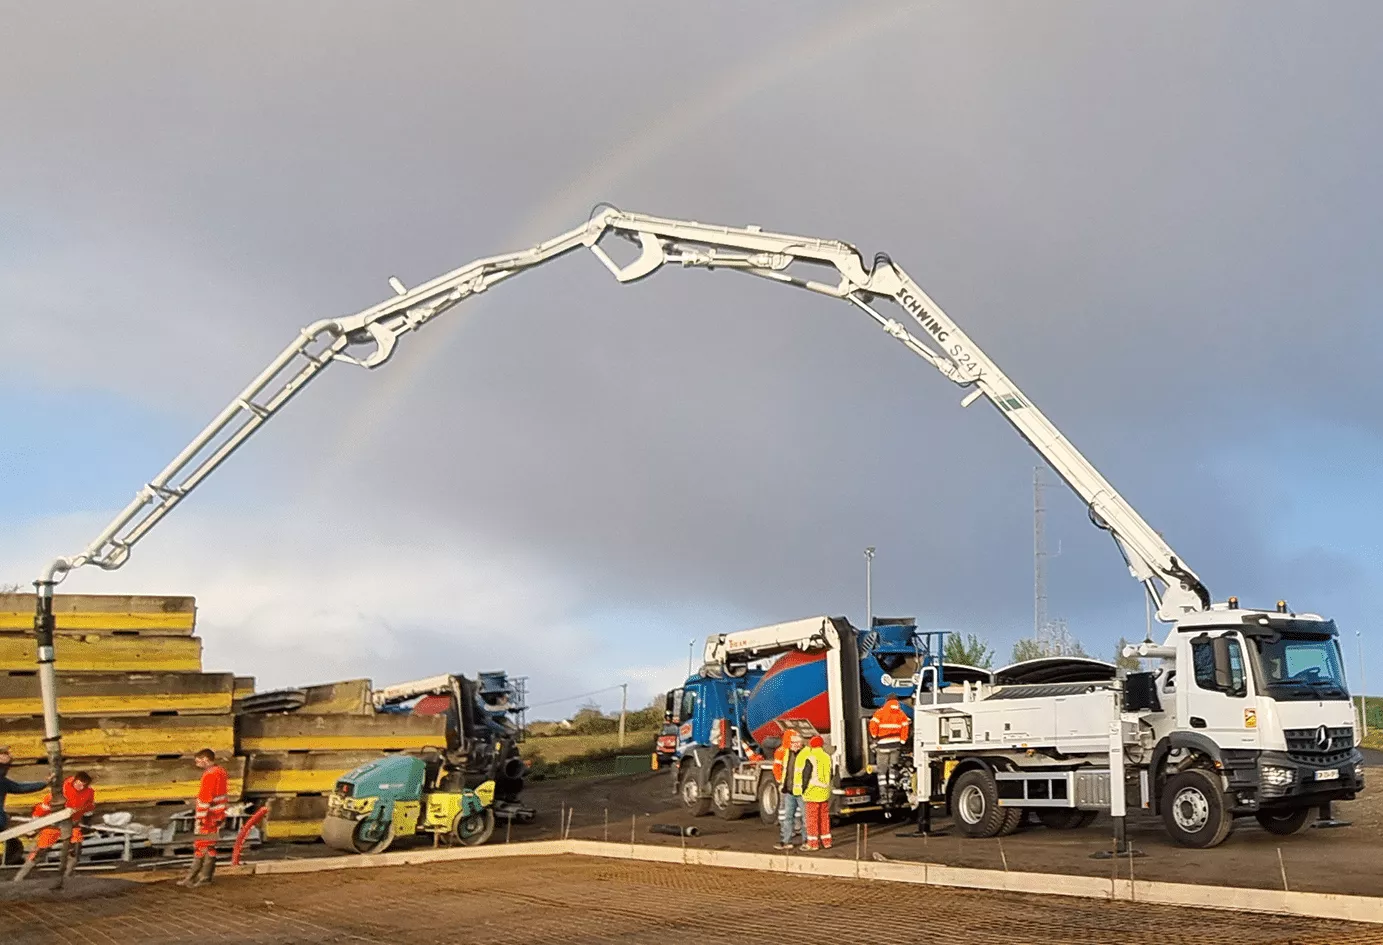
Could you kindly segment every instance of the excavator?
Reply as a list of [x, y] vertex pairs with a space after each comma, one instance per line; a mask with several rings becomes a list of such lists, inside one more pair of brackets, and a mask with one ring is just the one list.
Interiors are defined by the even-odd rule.
[[[765, 231], [758, 225], [727, 226], [638, 214], [602, 203], [579, 226], [523, 250], [479, 259], [411, 288], [390, 276], [393, 296], [353, 315], [321, 319], [307, 326], [80, 552], [53, 559], [36, 578], [35, 638], [45, 726], [45, 744], [54, 783], [61, 783], [61, 746], [54, 665], [52, 596], [54, 586], [73, 570], [91, 565], [110, 571], [124, 565], [136, 544], [218, 467], [330, 365], [340, 363], [375, 369], [388, 362], [400, 340], [462, 303], [523, 272], [585, 248], [622, 284], [637, 282], [671, 263], [686, 268], [732, 271], [840, 300], [866, 317], [965, 392], [962, 407], [985, 398], [1085, 503], [1092, 523], [1110, 533], [1132, 577], [1142, 584], [1159, 621], [1172, 624], [1164, 649], [1174, 645], [1183, 620], [1187, 631], [1223, 633], [1241, 626], [1269, 626], [1283, 619], [1284, 606], [1270, 610], [1239, 609], [1237, 601], [1213, 606], [1207, 586], [1019, 388], [891, 257], [881, 252], [868, 262], [855, 246], [841, 241]], [[1293, 713], [1292, 730], [1325, 731], [1334, 749], [1341, 717], [1349, 741], [1349, 715], [1332, 711]], [[1211, 771], [1221, 747], [1203, 732], [1181, 732], [1177, 752], [1202, 752]], [[1253, 734], [1262, 747], [1286, 742], [1282, 725], [1264, 718]], [[1333, 639], [1335, 623], [1313, 614], [1293, 614], [1291, 620]], [[920, 329], [921, 338], [880, 308], [892, 303]], [[622, 242], [634, 248], [633, 259], [618, 263], [605, 248]], [[1154, 656], [1160, 650], [1148, 641], [1143, 655]]]

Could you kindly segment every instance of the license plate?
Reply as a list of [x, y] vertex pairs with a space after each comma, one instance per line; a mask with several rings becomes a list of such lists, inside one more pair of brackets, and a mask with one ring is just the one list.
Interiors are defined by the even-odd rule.
[[1322, 781], [1335, 780], [1339, 778], [1339, 769], [1329, 769], [1327, 770], [1320, 770], [1316, 771], [1314, 776], [1316, 781]]

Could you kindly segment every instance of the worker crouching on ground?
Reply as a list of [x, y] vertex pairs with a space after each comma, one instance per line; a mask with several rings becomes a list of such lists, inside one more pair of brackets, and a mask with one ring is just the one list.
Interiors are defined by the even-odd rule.
[[832, 759], [825, 750], [823, 737], [816, 735], [810, 740], [808, 748], [801, 752], [798, 758], [799, 770], [795, 772], [794, 793], [799, 794], [806, 803], [806, 842], [802, 850], [831, 849], [830, 807], [832, 772]]
[[[80, 823], [93, 812], [95, 804], [95, 793], [90, 775], [84, 771], [79, 771], [64, 780], [62, 791], [66, 806], [74, 823], [71, 832], [71, 845], [63, 873], [68, 876], [74, 871], [80, 856], [80, 848], [84, 837]], [[15, 877], [16, 882], [24, 880], [36, 866], [40, 857], [61, 840], [61, 829], [57, 826], [49, 826], [38, 831], [35, 845]], [[32, 810], [32, 816], [36, 818], [46, 816], [53, 812], [51, 790]]]
[[[46, 781], [16, 781], [9, 778], [8, 773], [13, 761], [9, 746], [0, 746], [0, 833], [9, 827], [5, 806], [8, 794], [27, 794], [42, 790], [46, 785]], [[18, 838], [10, 838], [0, 849], [0, 865], [23, 859], [23, 845]]]
[[217, 764], [214, 751], [205, 747], [194, 756], [195, 765], [203, 771], [195, 807], [195, 825], [194, 858], [188, 873], [177, 884], [192, 887], [211, 882], [215, 873], [217, 837], [226, 815], [228, 800], [228, 784], [226, 770]]
[[773, 771], [779, 790], [779, 842], [774, 849], [787, 850], [794, 848], [793, 839], [798, 834], [806, 838], [804, 804], [801, 796], [799, 772], [801, 751], [803, 747], [801, 735], [797, 731], [789, 729], [785, 731], [782, 745], [774, 752]]
[[886, 801], [897, 784], [897, 773], [903, 747], [908, 737], [910, 726], [909, 718], [902, 708], [897, 697], [891, 694], [883, 706], [874, 713], [869, 722], [869, 734], [875, 741], [875, 767], [881, 801]]

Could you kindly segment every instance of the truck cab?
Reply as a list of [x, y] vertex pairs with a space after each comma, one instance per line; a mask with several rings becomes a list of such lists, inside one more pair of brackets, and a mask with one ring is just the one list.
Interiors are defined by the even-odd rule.
[[[705, 666], [697, 675], [688, 678], [681, 689], [669, 694], [669, 703], [675, 699], [675, 719], [678, 727], [675, 754], [672, 764], [676, 789], [684, 807], [696, 815], [709, 813], [713, 805], [713, 792], [719, 787], [723, 796], [715, 806], [718, 813], [727, 814], [732, 806], [728, 790], [731, 771], [747, 763], [753, 764], [761, 760], [762, 755], [750, 737], [745, 716], [749, 694], [765, 673], [762, 669], [750, 668], [741, 675], [733, 676], [718, 667]], [[727, 773], [718, 777], [715, 769], [724, 767]]]
[[1142, 710], [1155, 738], [1150, 766], [1154, 781], [1149, 795], [1159, 813], [1168, 801], [1180, 809], [1169, 812], [1184, 821], [1202, 809], [1204, 800], [1194, 789], [1163, 800], [1165, 785], [1180, 771], [1193, 766], [1220, 771], [1230, 816], [1254, 815], [1266, 829], [1288, 834], [1303, 825], [1313, 807], [1327, 811], [1331, 801], [1352, 799], [1363, 787], [1362, 759], [1354, 739], [1354, 718], [1335, 623], [1317, 616], [1290, 614], [1281, 603], [1277, 612], [1239, 609], [1233, 599], [1228, 603], [1180, 620], [1168, 645], [1140, 650], [1164, 657], [1157, 672], [1129, 675], [1127, 710]]

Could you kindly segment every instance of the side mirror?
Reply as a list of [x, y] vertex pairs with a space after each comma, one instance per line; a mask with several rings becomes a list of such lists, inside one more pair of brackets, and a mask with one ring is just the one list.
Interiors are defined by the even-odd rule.
[[667, 692], [665, 699], [664, 717], [666, 723], [674, 723], [676, 714], [677, 704], [680, 699], [681, 689]]
[[1212, 640], [1212, 649], [1214, 668], [1214, 676], [1216, 687], [1222, 691], [1228, 692], [1232, 687], [1232, 676], [1230, 662], [1229, 640], [1225, 637], [1218, 637]]
[[1242, 676], [1236, 679], [1231, 660], [1231, 637], [1221, 636], [1212, 640], [1212, 651], [1214, 663], [1214, 673], [1216, 688], [1229, 695], [1237, 697], [1246, 695], [1246, 688]]

